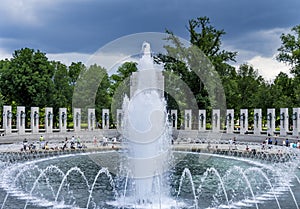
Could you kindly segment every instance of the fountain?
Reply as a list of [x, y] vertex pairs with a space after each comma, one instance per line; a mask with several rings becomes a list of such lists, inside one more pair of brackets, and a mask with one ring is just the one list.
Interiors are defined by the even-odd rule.
[[128, 168], [129, 173], [134, 182], [134, 193], [132, 197], [136, 203], [141, 204], [161, 205], [162, 200], [166, 195], [167, 191], [164, 191], [166, 184], [163, 177], [164, 172], [168, 169], [168, 164], [170, 157], [170, 132], [167, 123], [167, 118], [166, 105], [163, 96], [163, 85], [161, 85], [163, 80], [162, 72], [155, 69], [151, 55], [150, 45], [144, 41], [142, 56], [138, 64], [138, 72], [134, 73], [131, 87], [131, 99], [125, 98], [123, 109], [125, 118], [123, 126], [122, 133], [127, 149], [126, 155]]
[[87, 153], [75, 153], [52, 156], [37, 153], [25, 161], [23, 153], [0, 153], [0, 208], [31, 208], [35, 209], [54, 208], [108, 208], [112, 209], [123, 208], [166, 208], [171, 209], [180, 208], [261, 208], [299, 208], [300, 198], [298, 160], [298, 150], [282, 147], [283, 152], [266, 153], [262, 152], [240, 152], [231, 150], [200, 153], [199, 144], [187, 144], [171, 145], [171, 137], [172, 125], [168, 124], [166, 106], [163, 97], [163, 81], [162, 72], [153, 64], [150, 46], [146, 41], [143, 45], [142, 55], [138, 63], [139, 71], [132, 76], [130, 96], [124, 98], [122, 111], [123, 119], [120, 125], [123, 139], [122, 151], [102, 151]]

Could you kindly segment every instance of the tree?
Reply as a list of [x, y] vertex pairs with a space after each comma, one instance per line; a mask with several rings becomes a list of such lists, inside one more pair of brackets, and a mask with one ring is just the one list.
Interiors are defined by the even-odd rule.
[[271, 90], [273, 98], [273, 104], [274, 108], [278, 108], [277, 109], [285, 107], [293, 107], [293, 97], [294, 93], [293, 84], [293, 79], [288, 77], [288, 76], [286, 73], [280, 72], [276, 77], [274, 81], [274, 83], [271, 87]]
[[237, 78], [238, 90], [237, 88], [238, 96], [236, 103], [237, 101], [235, 108], [238, 110], [242, 108], [256, 108], [260, 107], [259, 104], [259, 93], [261, 89], [265, 87], [264, 83], [265, 83], [264, 79], [258, 73], [258, 71], [253, 68], [253, 67], [246, 64], [244, 64], [239, 67], [237, 74]]
[[[110, 79], [112, 83], [111, 88], [111, 95], [113, 95], [120, 84], [124, 81], [128, 84], [127, 86], [129, 87], [129, 81], [125, 81], [125, 80], [129, 78], [132, 74], [132, 73], [137, 71], [137, 63], [135, 62], [125, 62], [119, 67], [116, 74], [111, 75]], [[127, 93], [129, 97], [129, 89], [128, 87], [124, 93]]]
[[23, 105], [27, 108], [34, 106], [38, 106], [43, 107], [47, 105], [53, 105], [53, 98], [54, 86], [52, 81], [54, 74], [54, 69], [48, 60], [44, 53], [40, 52], [39, 50], [35, 51], [32, 49], [27, 48], [23, 48], [14, 52], [12, 57], [9, 62], [6, 60], [4, 66], [2, 63], [0, 84], [1, 86], [1, 93], [10, 104], [15, 101], [17, 105]]
[[137, 71], [137, 63], [135, 62], [124, 62], [118, 69], [116, 73], [110, 76], [111, 85], [110, 90], [110, 94], [112, 98], [112, 102], [113, 108], [117, 109], [118, 108], [122, 108], [123, 99], [125, 95], [130, 96], [130, 77], [132, 73]]
[[[8, 69], [10, 65], [10, 61], [7, 59], [3, 60], [0, 60], [0, 82], [1, 84], [2, 76], [2, 72], [7, 70]], [[8, 105], [8, 102], [6, 98], [6, 97], [3, 96], [3, 92], [4, 90], [2, 86], [0, 89], [0, 104], [1, 108], [6, 102]]]
[[124, 62], [118, 69], [116, 73], [110, 76], [110, 81], [111, 85], [110, 87], [111, 107], [111, 115], [113, 120], [116, 121], [117, 117], [116, 113], [118, 109], [122, 109], [122, 106], [125, 95], [126, 95], [130, 98], [130, 77], [132, 73], [137, 71], [137, 63], [135, 62]]
[[240, 105], [239, 99], [239, 78], [236, 72], [237, 71], [232, 71], [232, 74], [221, 77], [224, 90], [226, 98], [226, 105], [228, 109], [234, 109], [238, 106]]
[[293, 94], [294, 94], [292, 98], [293, 100], [293, 106], [296, 107], [300, 107], [300, 84], [299, 86], [300, 82], [300, 76], [297, 76], [293, 78], [292, 81], [292, 87], [291, 87], [293, 90]]
[[82, 71], [86, 69], [86, 66], [81, 62], [76, 62], [78, 63], [72, 62], [68, 69], [69, 84], [74, 87], [76, 84], [76, 82], [81, 72]]
[[[204, 16], [205, 17], [197, 17], [199, 18], [189, 20], [189, 24], [187, 28], [190, 34], [190, 42], [195, 46], [199, 47], [200, 50], [208, 57], [215, 67], [218, 73], [222, 76], [230, 74], [234, 71], [234, 68], [226, 63], [226, 62], [230, 61], [234, 61], [237, 54], [237, 52], [232, 52], [220, 49], [222, 44], [221, 40], [222, 36], [226, 34], [224, 30], [218, 30], [210, 24], [210, 21], [208, 17]], [[196, 31], [199, 30], [201, 31]]]
[[278, 48], [279, 53], [277, 57], [276, 57], [278, 61], [283, 62], [287, 64], [291, 67], [290, 72], [294, 77], [290, 78], [284, 73], [280, 73], [276, 78], [274, 82], [274, 88], [276, 88], [276, 91], [281, 93], [281, 95], [278, 95], [278, 101], [276, 101], [276, 106], [280, 105], [284, 105], [288, 107], [287, 105], [291, 105], [296, 107], [300, 106], [300, 89], [299, 85], [300, 81], [300, 25], [296, 25], [291, 29], [291, 33], [287, 34], [282, 34], [280, 38], [282, 43], [279, 49]]
[[[107, 77], [107, 73], [105, 69], [95, 64], [87, 68], [82, 69], [77, 79], [73, 94], [72, 102], [72, 106], [77, 108], [81, 108], [82, 121], [85, 122], [87, 121], [87, 109], [90, 108], [95, 108], [98, 106], [106, 103], [108, 92], [107, 95], [103, 95], [100, 98], [101, 94], [100, 92], [99, 94], [99, 87], [102, 93], [102, 94], [106, 92], [107, 92], [107, 84], [102, 87], [101, 85], [103, 80], [104, 82], [108, 79]], [[97, 94], [98, 96], [98, 104], [96, 104], [97, 98]], [[102, 103], [100, 102], [99, 104], [99, 98]], [[97, 114], [99, 115], [99, 111]]]
[[53, 100], [52, 105], [53, 103], [53, 111], [55, 115], [54, 122], [55, 123], [57, 123], [59, 119], [58, 116], [59, 108], [64, 107], [68, 109], [71, 109], [72, 103], [72, 97], [73, 89], [69, 82], [70, 79], [68, 73], [68, 69], [66, 65], [58, 61], [52, 61], [51, 64], [53, 67], [55, 72], [52, 80], [54, 85]]
[[[195, 19], [190, 20], [187, 28], [190, 34], [190, 42], [195, 46], [196, 46], [208, 57], [214, 68], [218, 73], [222, 81], [222, 86], [224, 87], [226, 98], [228, 104], [227, 105], [231, 106], [230, 102], [235, 100], [235, 94], [233, 93], [236, 89], [236, 85], [235, 81], [236, 77], [236, 72], [234, 67], [230, 66], [227, 62], [231, 61], [235, 62], [235, 58], [238, 52], [232, 52], [221, 49], [222, 45], [221, 39], [226, 33], [223, 29], [219, 30], [212, 26], [208, 17], [204, 16], [205, 17], [199, 17]], [[207, 97], [206, 93], [202, 91], [197, 98], [201, 98], [201, 100], [207, 101]], [[201, 89], [204, 89], [203, 83], [200, 82]]]
[[[221, 41], [222, 36], [225, 34], [224, 30], [218, 30], [210, 24], [209, 18], [205, 17], [200, 17], [195, 19], [190, 20], [187, 27], [190, 37], [191, 46], [186, 47], [180, 41], [172, 32], [168, 31], [169, 36], [166, 40], [171, 41], [172, 45], [164, 46], [167, 52], [166, 55], [161, 54], [157, 56], [156, 61], [164, 64], [164, 70], [170, 73], [174, 73], [185, 83], [186, 83], [196, 99], [197, 104], [193, 111], [198, 111], [199, 108], [204, 109], [219, 108], [224, 111], [226, 104], [224, 95], [223, 82], [226, 83], [227, 89], [229, 91], [231, 76], [235, 76], [235, 68], [226, 63], [230, 61], [235, 61], [236, 52], [232, 52], [221, 49], [222, 42]], [[174, 104], [174, 99], [167, 95], [168, 106], [173, 108], [177, 105]], [[186, 102], [182, 99], [175, 101], [186, 107]], [[168, 104], [170, 100], [172, 104]], [[197, 113], [193, 115], [199, 115]]]
[[101, 82], [98, 88], [96, 96], [95, 107], [96, 114], [97, 118], [102, 118], [102, 109], [110, 109], [111, 105], [111, 101], [112, 99], [110, 95], [110, 87], [111, 85], [108, 74], [104, 68], [102, 68], [103, 78], [102, 76]]
[[297, 25], [291, 29], [292, 34], [282, 34], [280, 38], [281, 38], [282, 44], [280, 48], [278, 49], [279, 53], [277, 57], [277, 60], [288, 64], [291, 66], [291, 73], [295, 75], [296, 76], [300, 76], [300, 25]]
[[51, 63], [53, 66], [55, 70], [54, 76], [53, 77], [53, 81], [55, 90], [54, 95], [54, 106], [58, 108], [59, 107], [67, 107], [71, 105], [72, 91], [72, 89], [69, 83], [70, 78], [69, 78], [67, 66], [66, 65], [56, 61], [52, 61]]

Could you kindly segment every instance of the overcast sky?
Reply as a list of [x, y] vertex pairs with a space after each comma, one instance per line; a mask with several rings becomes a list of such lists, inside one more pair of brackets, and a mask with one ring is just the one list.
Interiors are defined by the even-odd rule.
[[280, 37], [281, 33], [289, 33], [292, 26], [300, 25], [300, 0], [294, 0], [173, 0], [148, 0], [58, 0], [0, 0], [0, 59], [9, 58], [14, 50], [26, 47], [42, 50], [51, 59], [60, 60], [68, 65], [73, 61], [86, 61], [89, 56], [106, 44], [125, 35], [144, 32], [163, 32], [167, 29], [173, 31], [175, 35], [188, 39], [188, 34], [186, 27], [189, 19], [204, 16], [209, 16], [212, 25], [219, 29], [224, 29], [226, 33], [222, 40], [224, 49], [238, 51], [237, 64], [246, 63], [252, 64], [267, 79], [273, 78], [281, 71], [287, 72], [288, 67], [275, 61], [276, 53], [281, 44]]

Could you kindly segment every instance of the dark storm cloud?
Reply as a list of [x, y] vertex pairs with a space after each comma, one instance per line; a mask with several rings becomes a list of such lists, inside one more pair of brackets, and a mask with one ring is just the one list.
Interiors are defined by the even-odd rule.
[[[228, 34], [224, 36], [224, 40], [231, 45], [235, 45], [235, 48], [239, 48], [247, 50], [260, 45], [259, 37], [255, 37], [255, 31], [264, 30], [270, 30], [274, 28], [284, 28], [291, 27], [300, 23], [298, 12], [300, 8], [300, 0], [288, 0], [284, 1], [274, 0], [206, 0], [191, 0], [183, 1], [179, 0], [169, 1], [154, 0], [150, 1], [138, 0], [131, 1], [111, 0], [113, 1], [103, 0], [71, 1], [67, 0], [45, 6], [36, 4], [42, 1], [26, 1], [35, 5], [33, 15], [36, 19], [36, 24], [29, 24], [31, 19], [28, 19], [27, 24], [22, 21], [16, 21], [11, 15], [0, 13], [0, 47], [10, 51], [23, 47], [28, 47], [37, 48], [48, 53], [58, 53], [71, 52], [92, 53], [108, 42], [125, 35], [142, 32], [163, 32], [167, 29], [171, 30], [177, 35], [182, 37], [188, 39], [188, 33], [185, 27], [189, 19], [201, 16], [207, 16], [211, 19], [212, 25], [219, 29], [224, 29]], [[263, 53], [270, 49], [264, 47], [259, 50]]]

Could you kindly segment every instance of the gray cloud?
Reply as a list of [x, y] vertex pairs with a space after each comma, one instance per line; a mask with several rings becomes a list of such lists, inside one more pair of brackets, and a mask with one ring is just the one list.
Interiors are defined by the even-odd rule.
[[[206, 1], [192, 0], [182, 1], [178, 0], [166, 1], [155, 0], [149, 1], [143, 0], [125, 1], [117, 0], [107, 1], [89, 0], [85, 1], [81, 0], [72, 1], [68, 0], [44, 1], [31, 0], [25, 1], [17, 0], [13, 2], [23, 2], [23, 6], [10, 6], [8, 12], [0, 12], [0, 47], [10, 52], [23, 47], [30, 47], [50, 53], [63, 53], [67, 52], [94, 53], [98, 48], [111, 41], [122, 36], [140, 32], [164, 32], [166, 28], [172, 31], [179, 36], [188, 39], [188, 33], [185, 27], [189, 19], [201, 16], [206, 16], [210, 17], [212, 24], [219, 29], [223, 29], [228, 33], [224, 37], [225, 42], [237, 49], [249, 50], [268, 55], [272, 47], [271, 40], [263, 39], [258, 35], [259, 31], [277, 28], [288, 28], [300, 23], [297, 9], [300, 8], [300, 1], [296, 0], [279, 1], [275, 0], [245, 0], [241, 1], [231, 0], [214, 0]], [[11, 1], [2, 0], [8, 7]]]

